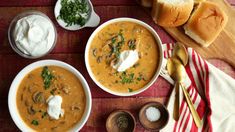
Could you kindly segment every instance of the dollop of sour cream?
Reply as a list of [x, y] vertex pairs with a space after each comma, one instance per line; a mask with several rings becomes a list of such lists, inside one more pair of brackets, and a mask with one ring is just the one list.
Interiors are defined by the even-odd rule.
[[122, 72], [133, 66], [139, 59], [138, 51], [136, 50], [125, 50], [120, 53], [120, 58], [119, 58], [117, 63], [114, 65], [113, 66], [114, 69], [117, 69], [118, 72]]
[[38, 15], [31, 15], [24, 17], [17, 21], [13, 34], [17, 48], [23, 52], [25, 54], [33, 56], [39, 56], [44, 54], [48, 52], [53, 45], [53, 44], [55, 40], [55, 31], [53, 26], [51, 22], [46, 18], [42, 16]]
[[62, 101], [62, 97], [58, 95], [53, 96], [51, 95], [47, 100], [48, 107], [47, 108], [47, 112], [49, 116], [53, 119], [56, 119], [57, 120], [64, 115], [64, 111], [61, 107]]

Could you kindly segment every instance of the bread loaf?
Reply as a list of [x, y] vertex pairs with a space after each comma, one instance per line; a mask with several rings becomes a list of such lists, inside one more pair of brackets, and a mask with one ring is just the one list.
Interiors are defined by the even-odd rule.
[[205, 47], [209, 46], [217, 37], [222, 30], [225, 26], [228, 20], [228, 17], [220, 7], [214, 3], [210, 2], [201, 2], [196, 8], [192, 14], [188, 22], [184, 25], [185, 33], [186, 34], [202, 46]]
[[194, 0], [154, 0], [153, 4], [152, 13], [152, 17], [155, 23], [156, 23], [161, 26], [166, 27], [174, 27], [182, 25], [188, 20], [192, 10], [193, 10]]

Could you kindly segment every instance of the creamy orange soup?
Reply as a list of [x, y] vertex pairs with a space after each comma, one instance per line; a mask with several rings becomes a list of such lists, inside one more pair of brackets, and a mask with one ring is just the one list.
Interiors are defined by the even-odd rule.
[[[156, 72], [158, 66], [159, 60], [159, 51], [156, 40], [152, 34], [144, 27], [136, 23], [128, 22], [122, 21], [124, 22], [118, 22], [110, 24], [105, 27], [100, 31], [96, 35], [93, 40], [89, 50], [89, 64], [94, 75], [96, 79], [103, 85], [113, 91], [124, 93], [130, 92], [138, 90], [147, 84], [152, 78]], [[120, 53], [125, 50], [137, 50], [139, 55], [139, 59], [134, 65], [123, 72], [116, 72], [118, 71], [111, 66], [118, 62], [116, 61], [120, 58]]]
[[[83, 114], [86, 106], [86, 99], [84, 91], [82, 85], [79, 80], [74, 74], [67, 70], [61, 67], [53, 66], [44, 67], [38, 68], [32, 71], [27, 75], [26, 75], [21, 83], [17, 92], [17, 107], [20, 115], [26, 124], [31, 128], [37, 131], [59, 131], [63, 132], [68, 130], [81, 120]], [[57, 120], [53, 119], [48, 115], [47, 110], [47, 99], [52, 95], [58, 95], [62, 97], [63, 101], [61, 106], [64, 111], [64, 115]]]

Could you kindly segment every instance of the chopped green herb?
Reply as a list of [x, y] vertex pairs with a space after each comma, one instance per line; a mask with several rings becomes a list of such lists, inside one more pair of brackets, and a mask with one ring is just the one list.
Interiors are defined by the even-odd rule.
[[50, 71], [49, 70], [47, 66], [43, 67], [43, 69], [41, 75], [43, 79], [44, 84], [44, 88], [47, 89], [50, 87], [52, 80], [54, 77]]
[[128, 92], [133, 92], [133, 90], [134, 89], [128, 88]]
[[111, 42], [113, 45], [116, 41], [116, 38], [114, 36], [111, 40]]
[[56, 90], [58, 89], [55, 88], [53, 89], [49, 92], [53, 95], [54, 95]]
[[120, 53], [119, 48], [115, 53], [116, 58], [119, 58], [120, 57]]
[[129, 75], [132, 80], [134, 77], [134, 73], [132, 73], [130, 74]]
[[41, 117], [43, 118], [47, 116], [47, 112], [43, 112]]
[[123, 72], [121, 76], [120, 75], [121, 81], [122, 84], [132, 83], [134, 80], [134, 73], [126, 74], [126, 72]]
[[128, 43], [129, 49], [133, 50], [136, 49], [136, 39], [132, 39], [128, 41]]
[[143, 80], [146, 81], [146, 79], [142, 73], [139, 73], [139, 75], [136, 79], [139, 81]]
[[140, 81], [142, 80], [142, 77], [138, 77], [137, 80]]
[[124, 44], [125, 40], [122, 32], [124, 30], [120, 30], [118, 35], [120, 36], [121, 40], [119, 43], [122, 44]]
[[133, 50], [137, 47], [135, 45], [131, 45], [130, 44], [129, 49]]
[[119, 59], [120, 53], [121, 48], [124, 43], [125, 42], [124, 37], [122, 33], [122, 30], [120, 30], [117, 36], [113, 37], [111, 40], [111, 45], [110, 43], [111, 50], [111, 54], [110, 52], [111, 56], [113, 53], [117, 59], [118, 57]]
[[87, 0], [61, 0], [61, 7], [59, 17], [58, 15], [57, 19], [61, 19], [67, 24], [66, 27], [74, 25], [78, 25], [82, 26], [85, 25], [86, 22], [89, 16], [90, 10], [88, 5]]
[[38, 121], [36, 120], [34, 120], [30, 123], [36, 126], [39, 125]]

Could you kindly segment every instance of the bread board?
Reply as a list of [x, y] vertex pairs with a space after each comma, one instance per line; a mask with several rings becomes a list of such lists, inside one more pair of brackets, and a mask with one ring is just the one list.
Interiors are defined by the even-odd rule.
[[231, 6], [224, 0], [207, 0], [213, 2], [217, 4], [225, 11], [228, 16], [228, 22], [223, 30], [214, 42], [208, 47], [202, 47], [184, 33], [184, 31], [182, 27], [172, 28], [168, 28], [164, 27], [165, 30], [176, 40], [182, 42], [185, 46], [190, 47], [191, 47], [197, 51], [203, 58], [208, 59], [220, 59], [228, 63], [235, 68], [235, 8]]

